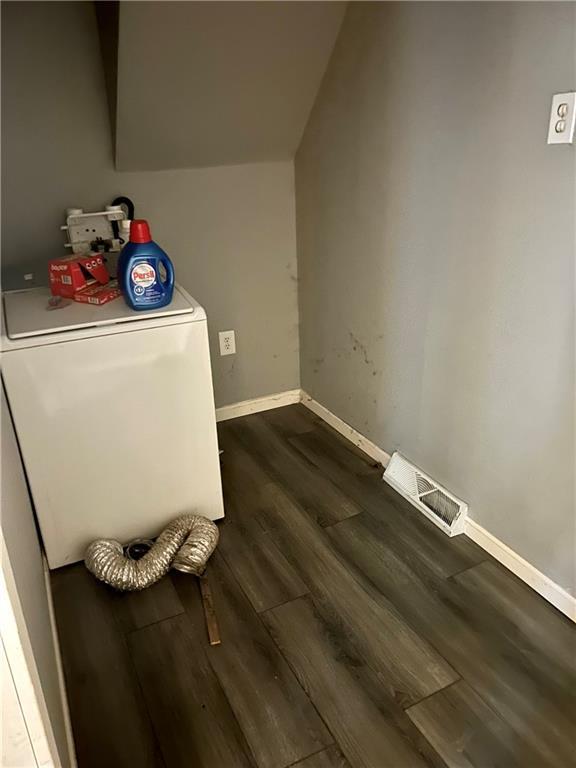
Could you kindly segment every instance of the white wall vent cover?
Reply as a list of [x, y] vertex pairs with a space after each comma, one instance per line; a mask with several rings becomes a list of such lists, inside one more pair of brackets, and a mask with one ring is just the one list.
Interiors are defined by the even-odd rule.
[[418, 468], [412, 464], [399, 453], [394, 452], [384, 472], [383, 479], [422, 512], [448, 535], [453, 536], [463, 532], [468, 509], [468, 505], [448, 492]]

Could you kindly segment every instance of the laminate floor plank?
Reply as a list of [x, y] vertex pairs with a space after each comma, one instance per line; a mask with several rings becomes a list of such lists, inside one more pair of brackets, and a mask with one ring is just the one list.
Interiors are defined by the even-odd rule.
[[[550, 643], [555, 647], [552, 653], [546, 647], [541, 633], [526, 633], [519, 628], [521, 610], [516, 611], [516, 619], [492, 604], [490, 599], [493, 592], [485, 590], [486, 579], [466, 572], [455, 577], [450, 583], [443, 585], [441, 593], [449, 595], [453, 604], [476, 634], [484, 640], [484, 648], [498, 650], [503, 658], [511, 657], [509, 664], [519, 676], [521, 671], [539, 690], [542, 710], [551, 713], [557, 710], [559, 715], [547, 727], [549, 733], [554, 733], [558, 745], [563, 744], [563, 729], [571, 727], [573, 732], [572, 749], [574, 760], [576, 765], [576, 634], [575, 627], [571, 628], [572, 642], [568, 635], [555, 635], [554, 630], [564, 625], [561, 615], [556, 616], [558, 623], [550, 621], [547, 624]], [[515, 576], [509, 574], [510, 586], [515, 587]], [[507, 591], [504, 585], [500, 584], [503, 594]], [[541, 729], [546, 728], [544, 721]]]
[[448, 537], [382, 480], [380, 475], [364, 475], [345, 470], [349, 459], [348, 454], [337, 441], [319, 440], [316, 432], [291, 438], [287, 441], [322, 473], [351, 498], [379, 523], [383, 534], [388, 538], [393, 537], [402, 543], [406, 552], [412, 550], [415, 559], [436, 570], [439, 575], [447, 577], [489, 558], [488, 554], [465, 536]]
[[122, 629], [126, 633], [183, 613], [184, 609], [172, 584], [168, 579], [163, 579], [147, 589], [135, 592], [115, 592], [112, 597], [112, 603], [117, 620]]
[[[247, 740], [259, 768], [283, 768], [329, 745], [333, 740], [291, 670], [237, 584], [230, 570], [222, 558], [216, 555], [210, 564], [208, 572], [222, 639], [221, 645], [207, 649], [207, 656]], [[173, 579], [180, 597], [191, 617], [198, 617], [200, 609], [197, 586], [187, 575], [173, 574]]]
[[218, 424], [226, 518], [220, 522], [220, 544], [208, 568], [223, 643], [209, 647], [197, 578], [175, 572], [144, 592], [122, 595], [97, 582], [80, 563], [52, 573], [51, 580], [79, 768], [488, 768], [576, 768], [576, 627], [465, 536], [448, 538], [381, 479], [382, 468], [300, 404]]
[[[219, 443], [224, 452], [222, 456], [221, 465], [222, 482], [225, 507], [225, 519], [219, 524], [223, 527], [233, 523], [240, 522], [245, 526], [252, 526], [262, 503], [262, 491], [273, 479], [262, 464], [237, 436], [237, 428], [232, 427], [230, 422], [225, 422], [219, 425]], [[245, 434], [243, 428], [239, 434]]]
[[447, 662], [403, 620], [393, 606], [341, 559], [321, 528], [313, 523], [280, 488], [272, 485], [266, 488], [267, 505], [262, 517], [263, 524], [276, 539], [276, 543], [294, 567], [298, 567], [302, 578], [319, 607], [332, 617], [338, 617], [351, 641], [381, 676], [382, 683], [392, 698], [406, 706], [453, 682], [458, 676]]
[[[198, 629], [191, 626], [188, 615], [182, 614], [132, 632], [128, 637], [130, 649], [148, 708], [167, 768], [214, 768], [219, 765], [228, 768], [254, 768], [255, 764], [243, 734], [224, 693], [207, 659], [203, 645], [198, 642]], [[125, 763], [127, 768], [138, 762]], [[196, 588], [193, 577], [188, 577]]]
[[327, 532], [342, 556], [354, 567], [362, 571], [370, 582], [396, 607], [407, 622], [439, 652], [476, 691], [490, 707], [496, 710], [516, 734], [516, 744], [525, 744], [526, 766], [538, 768], [542, 765], [569, 768], [574, 757], [576, 708], [574, 698], [573, 673], [566, 667], [563, 685], [559, 685], [556, 673], [556, 661], [542, 654], [525, 655], [495, 617], [485, 612], [478, 612], [476, 597], [472, 592], [463, 590], [456, 581], [439, 578], [430, 570], [427, 576], [417, 575], [385, 539], [375, 536], [369, 519], [361, 516], [331, 527]]
[[262, 418], [280, 434], [284, 437], [291, 437], [311, 431], [324, 422], [309, 410], [300, 404], [294, 404], [289, 406], [269, 410], [261, 413]]
[[493, 616], [499, 623], [500, 628], [507, 624], [506, 632], [511, 636], [530, 653], [530, 649], [536, 648], [547, 656], [550, 662], [558, 662], [563, 677], [571, 669], [576, 675], [576, 633], [574, 625], [571, 621], [503, 566], [495, 562], [491, 561], [482, 563], [452, 577], [462, 588], [474, 593], [474, 602], [478, 610], [489, 616]]
[[362, 476], [373, 476], [381, 478], [385, 468], [364, 452], [357, 446], [324, 422], [321, 422], [305, 433], [288, 436], [289, 443], [295, 438], [295, 445], [307, 446], [311, 449], [309, 453], [305, 450], [301, 450], [314, 464], [316, 456], [324, 454], [329, 455], [334, 462], [346, 473]]
[[350, 768], [350, 764], [343, 755], [339, 748], [335, 744], [293, 765], [291, 768]]
[[[427, 764], [426, 758], [418, 753], [398, 724], [399, 719], [407, 719], [405, 713], [381, 691], [381, 686], [375, 681], [371, 692], [377, 691], [376, 701], [365, 689], [365, 677], [374, 675], [361, 657], [349, 655], [346, 643], [341, 644], [340, 629], [325, 622], [310, 598], [300, 598], [266, 612], [263, 617], [278, 645], [286, 656], [353, 768], [420, 768]], [[364, 671], [364, 682], [360, 672]]]
[[135, 764], [146, 768], [165, 768], [124, 639], [115, 618], [112, 591], [93, 577], [81, 563], [51, 573], [51, 583], [75, 746], [79, 768], [126, 768]]
[[341, 448], [346, 461], [344, 468], [348, 472], [353, 471], [358, 474], [365, 475], [382, 475], [384, 468], [381, 464], [368, 455], [358, 446], [328, 424], [301, 403], [289, 407], [262, 412], [262, 418], [278, 432], [280, 436], [286, 439], [308, 433], [312, 433], [317, 439], [326, 441], [330, 447], [335, 443]]
[[223, 434], [230, 431], [241, 441], [249, 452], [272, 479], [290, 492], [310, 517], [323, 527], [358, 514], [363, 509], [329, 480], [316, 471], [315, 467], [296, 451], [292, 450], [288, 442], [279, 436], [260, 414], [254, 414], [256, 418], [252, 418], [243, 425], [236, 425], [231, 422], [226, 422]]
[[240, 523], [233, 523], [225, 528], [221, 537], [220, 551], [256, 611], [260, 612], [308, 593], [308, 589], [295, 568], [290, 564], [266, 531], [253, 531]]
[[467, 683], [460, 681], [408, 709], [407, 714], [436, 751], [444, 760], [447, 768], [530, 768], [532, 757], [526, 754], [525, 745], [518, 741], [516, 734], [497, 714], [493, 712]]
[[225, 444], [227, 449], [223, 465], [227, 521], [221, 527], [219, 549], [255, 609], [261, 611], [307, 593], [307, 588], [295, 568], [291, 565], [259, 522], [259, 516], [266, 507], [264, 491], [271, 480], [245, 449], [243, 445], [231, 435], [227, 435]]

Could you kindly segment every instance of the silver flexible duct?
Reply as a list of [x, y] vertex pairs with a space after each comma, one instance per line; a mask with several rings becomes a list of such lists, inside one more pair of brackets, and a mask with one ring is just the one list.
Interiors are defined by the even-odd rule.
[[131, 591], [140, 590], [152, 585], [166, 574], [171, 566], [179, 570], [199, 576], [203, 573], [209, 558], [216, 546], [219, 536], [218, 527], [211, 521], [199, 515], [182, 515], [170, 523], [160, 535], [147, 553], [140, 560], [132, 560], [124, 555], [122, 545], [117, 541], [109, 539], [97, 540], [90, 544], [86, 551], [85, 562], [87, 568], [96, 578], [121, 591]]

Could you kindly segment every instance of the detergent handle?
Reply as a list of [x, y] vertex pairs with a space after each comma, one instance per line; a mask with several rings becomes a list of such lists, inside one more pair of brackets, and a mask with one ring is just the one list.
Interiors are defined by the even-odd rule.
[[166, 271], [166, 278], [163, 285], [171, 288], [174, 283], [174, 269], [171, 260], [163, 253], [159, 259], [160, 262], [164, 267]]

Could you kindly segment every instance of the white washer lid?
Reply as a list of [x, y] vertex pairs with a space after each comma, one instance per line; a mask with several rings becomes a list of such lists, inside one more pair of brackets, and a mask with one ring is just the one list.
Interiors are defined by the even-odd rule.
[[206, 316], [203, 308], [176, 285], [172, 301], [168, 306], [159, 309], [134, 311], [119, 297], [103, 305], [98, 306], [71, 301], [66, 307], [51, 310], [47, 309], [51, 294], [49, 289], [44, 287], [3, 293], [3, 301], [7, 335], [11, 340], [70, 331], [92, 327], [102, 327], [122, 323], [128, 323], [178, 315], [195, 314], [190, 320], [205, 320]]

